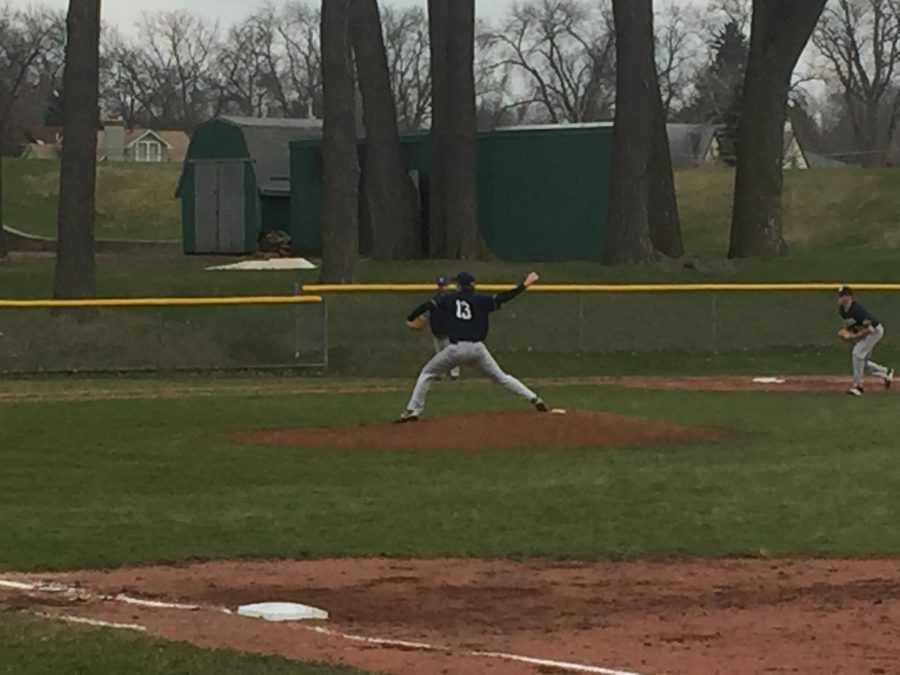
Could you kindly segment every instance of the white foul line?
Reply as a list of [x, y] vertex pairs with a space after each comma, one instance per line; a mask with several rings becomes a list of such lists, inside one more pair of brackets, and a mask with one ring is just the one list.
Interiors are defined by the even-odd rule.
[[[112, 596], [90, 593], [78, 587], [70, 587], [49, 583], [40, 583], [34, 584], [0, 579], [0, 588], [6, 588], [53, 593], [62, 592], [80, 592], [83, 599], [92, 597], [102, 600], [110, 600], [143, 607], [195, 611], [205, 608], [198, 605], [165, 602], [135, 598], [122, 593]], [[638, 673], [584, 664], [531, 657], [520, 655], [476, 650], [462, 653], [474, 657], [499, 659], [553, 668], [560, 670], [601, 675], [639, 675]], [[351, 641], [383, 646], [424, 651], [454, 653], [454, 648], [426, 643], [374, 637], [350, 634], [320, 626], [302, 626], [298, 626], [310, 632]], [[117, 624], [76, 617], [55, 617], [51, 615], [39, 614], [37, 615], [96, 626], [145, 631], [145, 627], [135, 624]], [[231, 610], [222, 607], [207, 608], [231, 615]]]
[[82, 624], [97, 627], [127, 630], [142, 632], [146, 632], [146, 627], [138, 624], [131, 624], [117, 623], [67, 615], [58, 616], [45, 613], [37, 613], [36, 616], [53, 620], [59, 620], [67, 623]]

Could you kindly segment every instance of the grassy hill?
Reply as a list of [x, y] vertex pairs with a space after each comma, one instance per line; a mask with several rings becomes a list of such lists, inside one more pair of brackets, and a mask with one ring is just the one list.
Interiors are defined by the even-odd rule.
[[[794, 250], [840, 247], [900, 248], [900, 169], [821, 169], [804, 171], [789, 171], [786, 175], [785, 217], [786, 237]], [[106, 163], [98, 169], [98, 237], [116, 239], [179, 240], [181, 235], [179, 204], [174, 196], [181, 165], [122, 164]], [[678, 172], [676, 179], [681, 213], [686, 241], [691, 252], [722, 254], [727, 246], [734, 175], [731, 169], [711, 168]], [[38, 160], [4, 160], [6, 188], [4, 202], [7, 224], [35, 234], [54, 236], [58, 187], [58, 163]]]
[[[179, 204], [174, 195], [181, 168], [181, 164], [151, 164], [103, 163], [98, 168], [97, 213], [97, 237], [101, 239], [144, 240], [180, 240], [181, 235]], [[37, 160], [4, 159], [4, 211], [7, 225], [32, 234], [55, 237], [56, 229], [59, 175], [59, 163], [55, 161]]]

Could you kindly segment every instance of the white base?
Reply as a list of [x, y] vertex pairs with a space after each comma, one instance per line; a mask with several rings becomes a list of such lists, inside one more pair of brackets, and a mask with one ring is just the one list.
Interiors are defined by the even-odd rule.
[[254, 618], [259, 618], [270, 621], [328, 620], [329, 616], [328, 612], [317, 608], [300, 604], [283, 602], [269, 602], [263, 603], [244, 605], [238, 608], [237, 613], [242, 616]]
[[751, 381], [758, 384], [785, 384], [786, 380], [776, 377], [756, 377]]

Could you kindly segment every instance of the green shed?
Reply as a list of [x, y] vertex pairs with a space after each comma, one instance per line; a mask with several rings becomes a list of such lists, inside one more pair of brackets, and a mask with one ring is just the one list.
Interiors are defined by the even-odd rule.
[[186, 253], [209, 254], [243, 254], [255, 251], [260, 233], [278, 230], [290, 231], [290, 142], [306, 138], [321, 138], [322, 121], [314, 119], [270, 119], [235, 117], [221, 117], [202, 124], [195, 130], [188, 149], [176, 195], [182, 201], [183, 247]]
[[[566, 261], [599, 259], [608, 203], [613, 126], [610, 122], [585, 124], [509, 127], [478, 133], [476, 146], [479, 223], [484, 237], [494, 255], [505, 261]], [[291, 143], [291, 236], [297, 248], [312, 255], [320, 251], [321, 159], [321, 139], [307, 139]], [[431, 141], [428, 132], [403, 135], [401, 140], [407, 167], [419, 187], [424, 218], [428, 216], [431, 163]], [[370, 236], [364, 209], [361, 204], [361, 253], [366, 255]], [[360, 147], [360, 165], [365, 173], [365, 146], [363, 142]]]

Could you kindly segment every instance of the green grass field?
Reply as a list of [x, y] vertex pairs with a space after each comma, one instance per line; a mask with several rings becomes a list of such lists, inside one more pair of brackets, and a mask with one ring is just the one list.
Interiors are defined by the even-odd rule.
[[0, 612], [0, 673], [11, 675], [93, 675], [123, 673], [138, 675], [210, 674], [211, 675], [361, 675], [361, 671], [330, 665], [301, 664], [276, 657], [260, 657], [223, 651], [205, 650], [129, 634], [94, 628], [70, 626], [58, 621], [39, 619], [10, 612]]
[[[96, 235], [98, 239], [128, 240], [177, 241], [181, 239], [180, 206], [174, 195], [181, 168], [179, 164], [146, 164], [102, 163], [98, 167]], [[59, 162], [47, 160], [27, 160], [3, 158], [4, 182], [4, 210], [7, 225], [35, 235], [55, 237], [58, 205]]]
[[[405, 386], [389, 393], [294, 395], [279, 393], [276, 380], [268, 397], [232, 392], [161, 399], [154, 396], [185, 381], [0, 382], [0, 519], [0, 569], [44, 570], [228, 557], [431, 556], [590, 558], [604, 557], [753, 556], [764, 550], [775, 556], [859, 556], [900, 553], [900, 456], [895, 452], [896, 404], [888, 395], [850, 402], [841, 394], [654, 392], [605, 387], [553, 386], [542, 392], [554, 404], [728, 429], [729, 437], [721, 443], [571, 450], [384, 452], [234, 446], [224, 438], [229, 431], [286, 426], [352, 425], [389, 419], [404, 407]], [[0, 613], [0, 673], [60, 673], [61, 664], [79, 664], [77, 672], [204, 673], [239, 672], [316, 673], [347, 672], [196, 649]], [[461, 383], [458, 388], [437, 388], [430, 402], [433, 415], [516, 405], [505, 393], [476, 383]], [[70, 402], [48, 400], [67, 392], [125, 388], [137, 399]], [[252, 379], [202, 381], [203, 386], [266, 386]], [[7, 398], [13, 393], [43, 399], [14, 403]], [[850, 406], [864, 406], [864, 416]]]
[[[785, 230], [788, 241], [794, 248], [851, 247], [863, 246], [872, 249], [900, 247], [900, 169], [820, 169], [786, 172], [785, 209]], [[98, 210], [97, 237], [107, 239], [179, 240], [181, 236], [179, 204], [174, 195], [180, 173], [180, 164], [157, 165], [104, 163], [98, 167]], [[675, 177], [685, 238], [693, 252], [721, 255], [726, 250], [734, 179], [732, 170], [724, 168], [679, 171]], [[59, 163], [51, 161], [3, 159], [5, 186], [4, 205], [8, 225], [39, 235], [55, 236]]]

